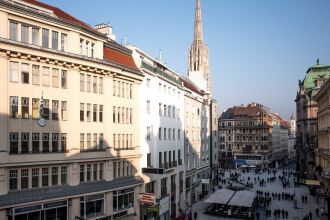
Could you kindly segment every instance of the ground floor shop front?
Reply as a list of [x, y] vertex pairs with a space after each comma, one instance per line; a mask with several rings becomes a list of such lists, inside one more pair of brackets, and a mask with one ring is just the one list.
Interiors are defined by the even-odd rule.
[[[126, 181], [122, 183], [122, 187], [118, 187], [117, 184], [112, 185], [103, 180], [103, 183], [91, 183], [80, 185], [75, 189], [71, 186], [60, 187], [56, 187], [49, 189], [40, 189], [18, 192], [14, 192], [0, 197], [0, 220], [77, 220], [82, 219], [105, 220], [112, 219], [139, 220], [138, 214], [140, 206], [137, 200], [140, 191], [141, 181], [136, 179], [131, 179], [131, 181]], [[111, 186], [116, 187], [111, 190]], [[134, 185], [129, 184], [134, 182]]]

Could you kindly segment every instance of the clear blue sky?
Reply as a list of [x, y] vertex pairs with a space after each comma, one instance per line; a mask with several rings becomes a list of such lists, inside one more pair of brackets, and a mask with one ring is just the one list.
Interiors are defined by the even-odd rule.
[[[295, 109], [294, 101], [298, 87], [298, 80], [303, 79], [308, 68], [316, 63], [316, 59], [320, 57], [320, 64], [330, 64], [330, 0], [201, 0], [202, 9], [204, 40], [208, 44], [210, 64], [213, 80], [213, 93], [220, 106], [220, 112], [234, 105], [246, 104], [252, 101], [258, 102], [267, 106], [287, 119]], [[58, 7], [91, 25], [104, 22], [110, 22], [119, 43], [124, 40], [126, 34], [129, 43], [139, 47], [157, 58], [159, 49], [162, 49], [162, 56], [167, 65], [185, 76], [187, 68], [188, 50], [193, 38], [193, 32], [195, 0], [70, 0], [42, 0], [42, 1]]]

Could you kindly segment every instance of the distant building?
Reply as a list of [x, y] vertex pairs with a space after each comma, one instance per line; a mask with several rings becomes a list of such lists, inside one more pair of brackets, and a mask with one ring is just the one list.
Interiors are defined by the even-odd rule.
[[315, 155], [314, 151], [317, 147], [318, 144], [317, 139], [317, 111], [318, 113], [317, 103], [314, 98], [315, 95], [321, 87], [324, 82], [329, 78], [330, 74], [330, 66], [324, 65], [319, 64], [319, 60], [317, 60], [317, 64], [309, 68], [305, 77], [303, 81], [299, 81], [299, 89], [295, 100], [296, 104], [296, 139], [297, 161], [297, 169], [302, 177], [307, 178], [313, 177], [315, 166]]
[[289, 126], [288, 145], [288, 157], [289, 161], [293, 161], [296, 157], [296, 151], [295, 147], [296, 137], [296, 123], [295, 114], [292, 114], [291, 118], [290, 116], [290, 121], [287, 123], [291, 126]]
[[[276, 114], [271, 113], [269, 109], [257, 103], [252, 103], [245, 106], [235, 106], [227, 110], [220, 116], [218, 125], [220, 152], [219, 162], [224, 168], [233, 167], [238, 167], [244, 164], [253, 165], [260, 167], [268, 167], [275, 166], [276, 162], [280, 162], [286, 156], [287, 144], [288, 128], [285, 122]], [[225, 159], [226, 163], [222, 162], [223, 158]]]

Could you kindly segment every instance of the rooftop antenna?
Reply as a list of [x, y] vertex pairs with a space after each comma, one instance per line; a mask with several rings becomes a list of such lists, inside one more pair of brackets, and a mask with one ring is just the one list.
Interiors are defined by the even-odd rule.
[[125, 46], [129, 45], [128, 44], [128, 38], [126, 34], [125, 36]]

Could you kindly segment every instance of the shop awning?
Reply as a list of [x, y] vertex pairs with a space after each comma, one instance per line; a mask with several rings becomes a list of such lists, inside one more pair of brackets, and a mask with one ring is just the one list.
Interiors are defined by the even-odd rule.
[[320, 181], [316, 180], [306, 180], [304, 181], [305, 185], [314, 186], [320, 186]]
[[241, 190], [243, 191], [237, 191], [228, 204], [228, 205], [244, 207], [252, 207], [252, 206], [255, 196], [256, 193], [254, 192], [249, 191], [245, 190]]
[[235, 192], [231, 190], [227, 189], [220, 189], [213, 194], [207, 199], [204, 201], [207, 203], [225, 204], [229, 203], [228, 202], [231, 198]]

